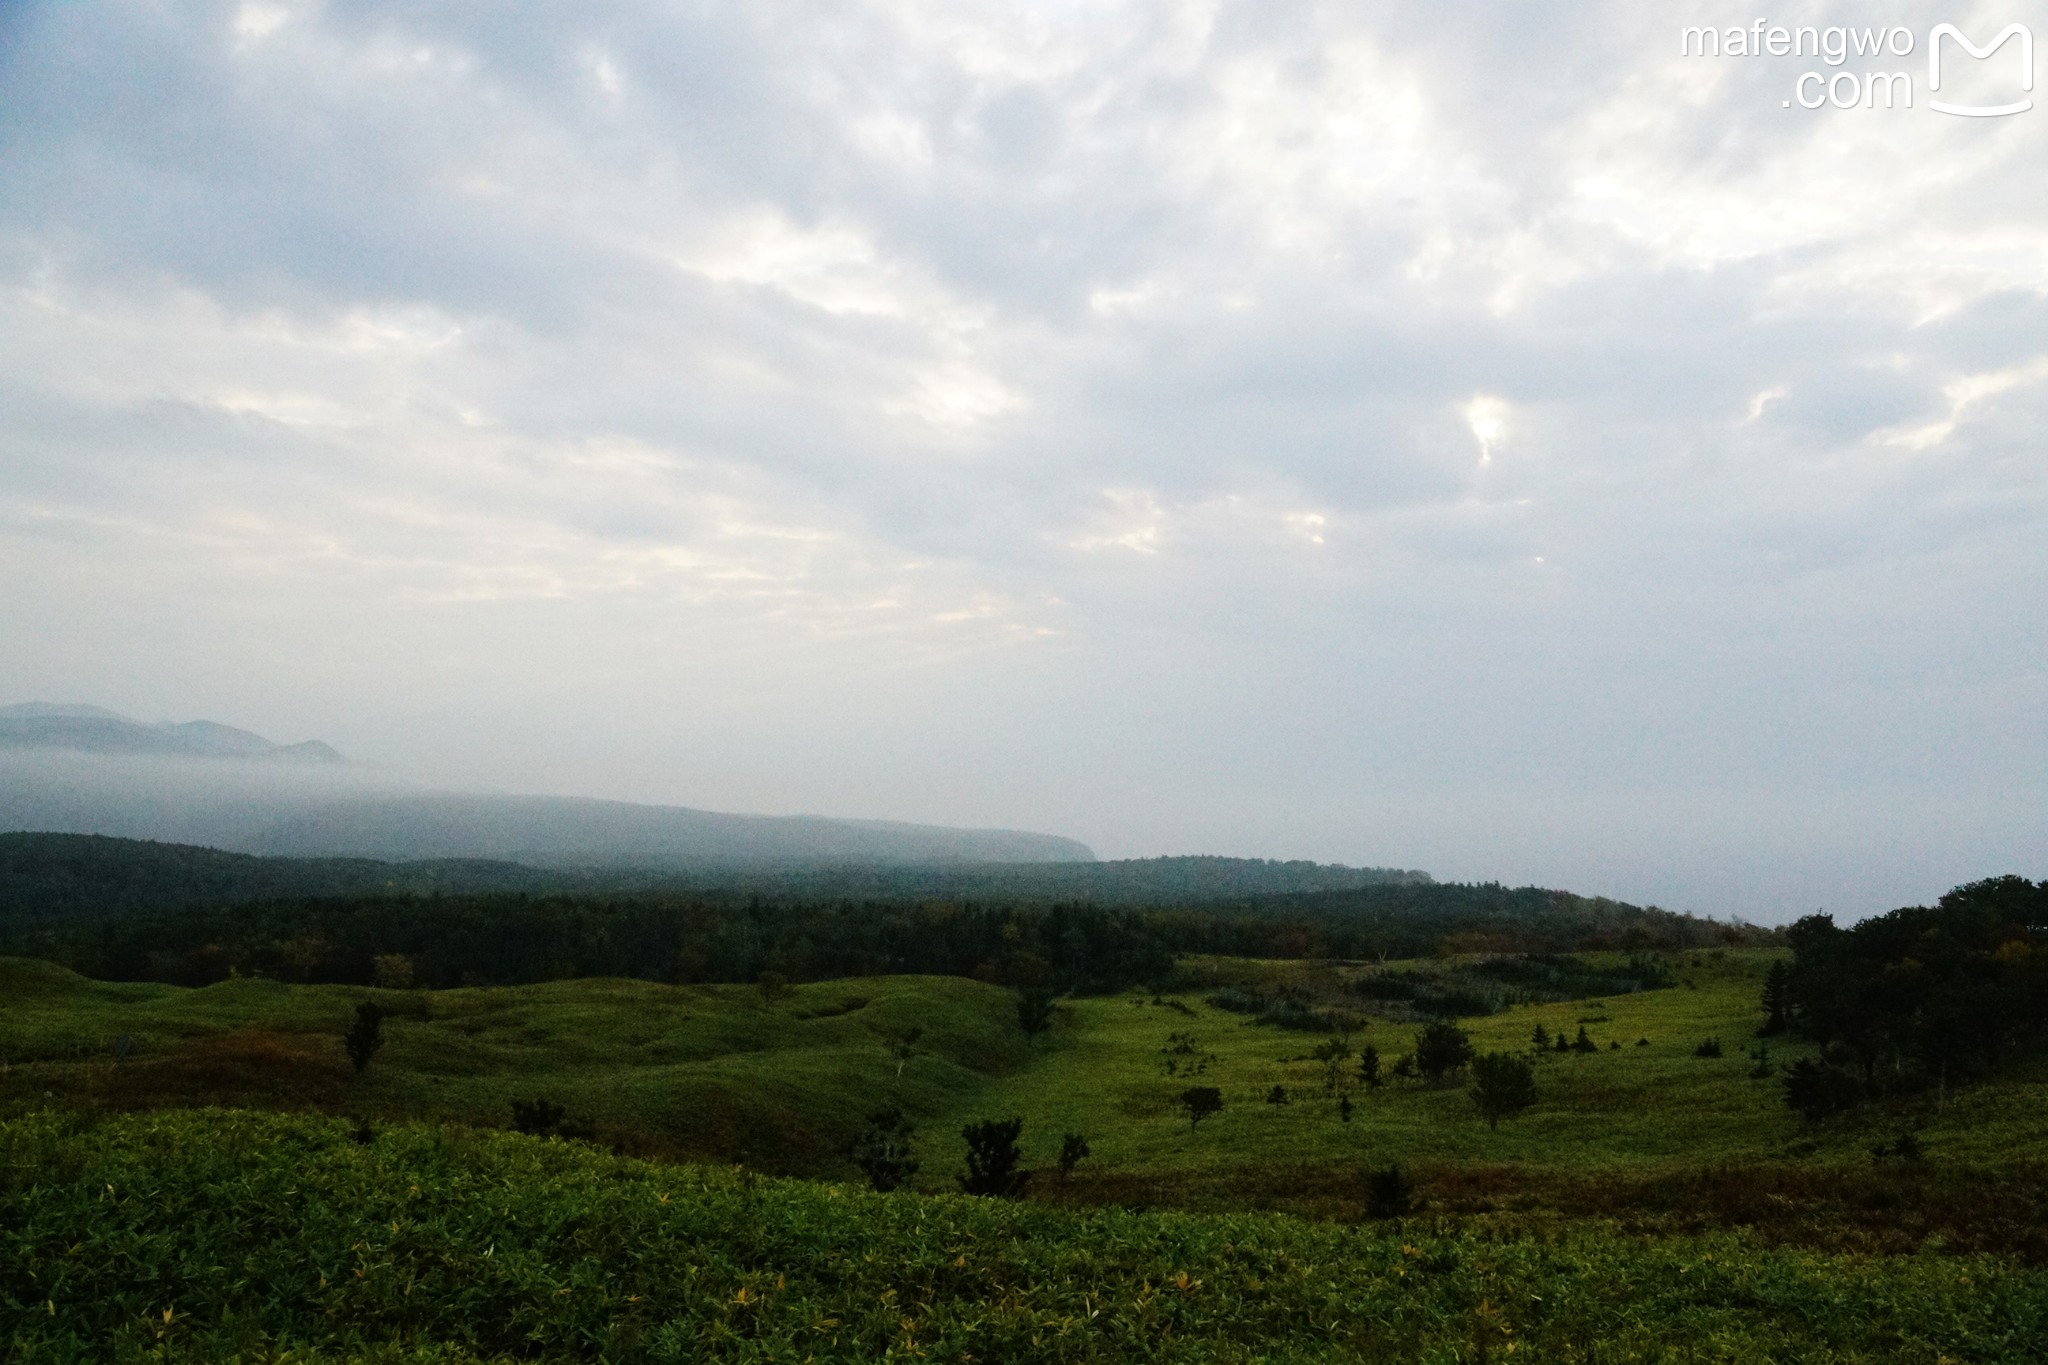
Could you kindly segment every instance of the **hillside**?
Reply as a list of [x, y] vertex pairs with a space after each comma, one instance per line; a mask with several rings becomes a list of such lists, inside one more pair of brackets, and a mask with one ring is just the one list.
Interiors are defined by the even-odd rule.
[[1109, 1210], [1082, 1214], [966, 1197], [887, 1195], [715, 1169], [650, 1165], [559, 1142], [411, 1124], [362, 1132], [335, 1120], [209, 1112], [88, 1121], [29, 1114], [0, 1123], [0, 1331], [23, 1359], [174, 1359], [586, 1360], [1219, 1362], [1680, 1359], [1705, 1362], [1856, 1360], [2016, 1362], [2033, 1359], [2048, 1327], [2048, 1275], [1994, 1257], [1873, 1259], [1772, 1249], [1740, 1234], [1630, 1239], [1596, 1226], [1517, 1233], [1416, 1220], [1361, 1229], [1256, 1215], [1190, 1217]]

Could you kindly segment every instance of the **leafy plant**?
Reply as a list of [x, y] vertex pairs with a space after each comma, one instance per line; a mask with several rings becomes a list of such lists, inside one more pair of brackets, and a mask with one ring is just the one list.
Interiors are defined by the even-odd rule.
[[966, 1170], [955, 1178], [964, 1193], [989, 1197], [1014, 1198], [1021, 1194], [1030, 1177], [1030, 1172], [1017, 1170], [1022, 1156], [1017, 1140], [1021, 1132], [1022, 1119], [1015, 1118], [1006, 1120], [987, 1120], [963, 1127], [962, 1135], [967, 1145]]

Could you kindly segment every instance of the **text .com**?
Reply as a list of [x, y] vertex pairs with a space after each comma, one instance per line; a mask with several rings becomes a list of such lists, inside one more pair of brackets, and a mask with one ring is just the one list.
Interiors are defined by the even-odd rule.
[[[1951, 23], [1933, 26], [1922, 43], [1913, 31], [1903, 26], [1783, 26], [1760, 18], [1748, 27], [1688, 27], [1681, 29], [1681, 55], [1705, 57], [1810, 57], [1830, 70], [1804, 70], [1793, 79], [1791, 98], [1780, 101], [1784, 108], [1886, 109], [1915, 108], [1916, 82], [1912, 69], [1879, 69], [1924, 51], [1929, 110], [1967, 117], [1998, 117], [2031, 110], [2034, 79], [2033, 38], [2027, 26], [2014, 22], [1980, 45]], [[1941, 98], [1945, 58], [1953, 87], [1965, 58], [1985, 63], [2004, 48], [2017, 60], [2001, 56], [2003, 93], [1994, 99], [1967, 102]]]

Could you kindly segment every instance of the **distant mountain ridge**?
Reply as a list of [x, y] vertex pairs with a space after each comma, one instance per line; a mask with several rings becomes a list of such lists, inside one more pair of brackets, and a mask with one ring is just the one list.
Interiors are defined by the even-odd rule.
[[1008, 829], [974, 829], [878, 820], [741, 814], [589, 798], [434, 791], [355, 766], [319, 740], [287, 745], [218, 722], [144, 723], [94, 705], [34, 702], [0, 708], [0, 830], [99, 835], [209, 847], [257, 855], [408, 862], [485, 859], [542, 868], [665, 873], [713, 868], [876, 867], [936, 864], [1094, 863], [1094, 850], [1067, 837]]
[[141, 722], [101, 707], [71, 703], [31, 702], [0, 707], [0, 747], [58, 749], [84, 753], [265, 760], [312, 764], [340, 764], [346, 761], [340, 753], [318, 739], [281, 745], [251, 732], [206, 720], [152, 723]]

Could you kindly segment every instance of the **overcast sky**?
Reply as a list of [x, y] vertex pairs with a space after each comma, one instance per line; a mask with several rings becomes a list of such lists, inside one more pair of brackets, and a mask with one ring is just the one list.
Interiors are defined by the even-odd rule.
[[[1914, 109], [1789, 108], [1798, 74], [1870, 71], [1871, 59], [1680, 57], [1681, 26], [1753, 22], [1729, 4], [1243, 3], [187, 3], [0, 5], [0, 700], [90, 701], [153, 719], [215, 718], [448, 785], [1049, 830], [1113, 856], [1204, 851], [1424, 867], [1441, 877], [1528, 881], [1750, 919], [1887, 908], [1993, 872], [2048, 873], [2048, 110], [1974, 119], [1928, 109], [1926, 33], [1948, 19], [1982, 42], [2014, 20], [2048, 40], [2048, 4], [1781, 6], [1772, 22], [1900, 24], [1913, 38]], [[2018, 99], [2014, 43], [1982, 64], [1952, 58], [1943, 94]]]

